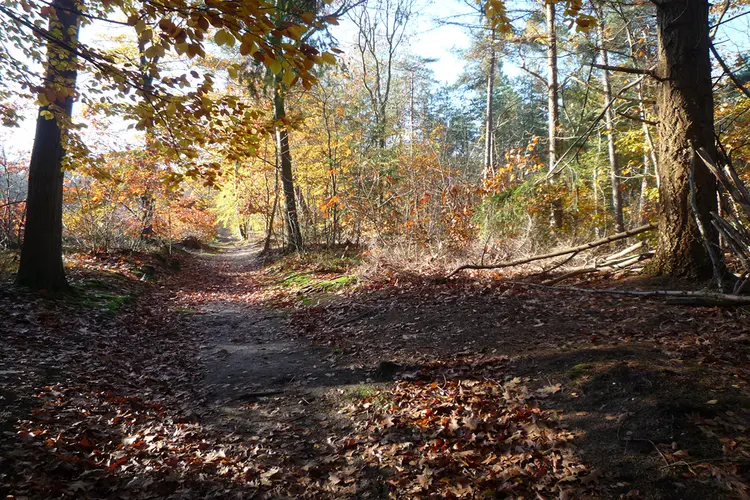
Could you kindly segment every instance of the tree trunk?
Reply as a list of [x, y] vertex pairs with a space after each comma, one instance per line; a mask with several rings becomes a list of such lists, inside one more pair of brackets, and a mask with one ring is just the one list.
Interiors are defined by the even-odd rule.
[[[556, 165], [558, 145], [557, 132], [559, 125], [558, 78], [555, 2], [546, 2], [545, 9], [547, 32], [547, 57], [548, 117], [548, 159], [549, 171], [552, 172]], [[561, 199], [554, 199], [551, 206], [552, 216], [552, 225], [557, 229], [561, 229], [563, 224], [563, 212]]]
[[[140, 199], [143, 212], [141, 223], [141, 231], [140, 238], [141, 242], [149, 239], [154, 236], [153, 225], [156, 214], [156, 198], [152, 184], [148, 182]], [[153, 83], [154, 77], [152, 73], [151, 68], [156, 66], [159, 60], [158, 56], [153, 57], [150, 61], [146, 54], [145, 40], [139, 39], [138, 44], [142, 91], [144, 98], [149, 99], [153, 91]], [[148, 169], [155, 172], [156, 168], [157, 148], [157, 143], [154, 132], [154, 125], [149, 125], [145, 131], [144, 143], [145, 151], [145, 160], [143, 168]]]
[[[657, 188], [659, 184], [657, 168], [658, 163], [649, 125], [644, 93], [644, 83], [640, 82], [637, 86], [638, 105], [639, 115], [642, 121], [642, 130], [644, 142], [643, 147], [643, 174], [642, 178], [637, 212], [634, 220], [642, 224], [645, 220], [645, 209], [647, 198], [647, 192], [649, 184], [648, 178], [652, 172], [656, 180]], [[625, 27], [629, 50], [630, 57], [634, 62], [638, 60], [636, 55], [635, 44], [630, 27], [627, 23], [629, 22], [628, 18], [621, 12], [620, 13], [623, 19], [626, 23]]]
[[[712, 267], [697, 227], [691, 214], [689, 200], [690, 194], [689, 179], [692, 150], [704, 147], [713, 160], [716, 156], [714, 135], [713, 97], [709, 53], [708, 22], [709, 4], [707, 0], [661, 0], [657, 2], [658, 54], [657, 74], [659, 81], [657, 93], [659, 150], [660, 199], [659, 212], [659, 243], [655, 260], [655, 270], [660, 274], [706, 279], [712, 277]], [[710, 220], [710, 212], [716, 210], [716, 181], [703, 162], [697, 162], [695, 174], [696, 198], [700, 218], [707, 231], [706, 237], [711, 245], [717, 244], [717, 234]]]
[[286, 213], [286, 221], [288, 232], [288, 244], [291, 250], [300, 252], [303, 248], [303, 243], [296, 205], [295, 193], [292, 169], [292, 159], [289, 144], [288, 130], [285, 124], [280, 122], [285, 118], [285, 100], [281, 73], [275, 77], [274, 100], [274, 118], [278, 121], [276, 132], [280, 164], [282, 187], [285, 199]]
[[[607, 136], [608, 150], [608, 155], [610, 167], [611, 195], [611, 203], [615, 225], [615, 232], [619, 233], [624, 231], [623, 199], [620, 187], [620, 172], [615, 144], [614, 129], [614, 109], [612, 105], [612, 91], [609, 70], [603, 69], [601, 75], [605, 101], [605, 124]], [[599, 19], [598, 28], [601, 64], [605, 66], [609, 66], [608, 52], [605, 46], [604, 18], [603, 11], [599, 10]]]
[[486, 108], [485, 121], [485, 152], [484, 161], [483, 178], [486, 179], [494, 174], [494, 165], [493, 124], [493, 102], [496, 58], [495, 43], [495, 32], [494, 28], [490, 27], [489, 54], [489, 62], [487, 82]]
[[279, 199], [278, 185], [279, 183], [278, 160], [278, 152], [276, 155], [275, 184], [274, 189], [274, 199], [272, 207], [266, 218], [267, 222], [266, 234], [265, 236], [263, 249], [261, 253], [265, 254], [271, 250], [271, 241], [273, 234], [273, 226]]
[[[77, 61], [75, 55], [67, 49], [50, 42], [47, 47], [47, 66], [45, 72], [46, 85], [52, 87], [58, 97], [54, 102], [40, 108], [30, 162], [25, 230], [17, 281], [18, 285], [53, 291], [64, 291], [68, 287], [65, 275], [62, 256], [62, 214], [64, 173], [62, 167], [64, 154], [63, 139], [63, 129], [70, 119], [74, 98], [77, 73], [76, 69]], [[62, 43], [73, 48], [77, 46], [79, 18], [76, 3], [71, 0], [56, 0], [51, 4], [56, 14], [50, 18], [49, 32], [59, 32]], [[51, 112], [55, 117], [49, 118]]]

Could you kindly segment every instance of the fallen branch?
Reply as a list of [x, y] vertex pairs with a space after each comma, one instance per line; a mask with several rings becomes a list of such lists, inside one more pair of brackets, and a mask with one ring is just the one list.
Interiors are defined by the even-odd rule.
[[549, 269], [544, 269], [540, 272], [535, 274], [529, 276], [538, 276], [549, 275], [553, 271], [561, 267], [577, 256], [579, 252], [574, 252], [566, 257], [566, 258], [555, 264]]
[[[710, 305], [715, 306], [731, 306], [750, 305], [750, 296], [716, 293], [718, 292], [679, 291], [661, 290], [649, 291], [602, 289], [592, 289], [579, 287], [565, 286], [553, 286], [549, 285], [509, 280], [504, 280], [504, 282], [509, 284], [550, 290], [571, 291], [569, 292], [620, 295], [642, 297], [659, 297], [672, 298], [677, 297], [692, 298], [696, 300], [713, 301]], [[695, 304], [698, 305], [707, 305], [705, 304]]]
[[732, 249], [737, 257], [743, 264], [746, 269], [750, 271], [750, 252], [749, 254], [750, 245], [745, 244], [743, 235], [733, 226], [714, 212], [712, 212], [714, 219], [711, 224], [724, 236], [726, 241]]
[[650, 258], [653, 256], [653, 252], [645, 252], [643, 254], [616, 259], [608, 260], [602, 263], [573, 269], [567, 273], [553, 279], [547, 281], [543, 284], [549, 285], [553, 285], [568, 279], [574, 277], [599, 271], [610, 271], [621, 270]]
[[496, 269], [510, 267], [569, 254], [576, 253], [630, 237], [657, 228], [652, 224], [647, 224], [630, 230], [574, 247], [568, 248], [545, 254], [526, 258], [504, 263], [500, 263], [491, 265], [475, 265], [469, 264], [458, 267], [446, 277], [450, 278], [462, 270], [471, 269], [481, 270]]
[[285, 390], [271, 390], [267, 391], [264, 391], [248, 393], [243, 394], [238, 396], [233, 399], [237, 400], [246, 401], [250, 401], [265, 397], [269, 397], [281, 395], [285, 393]]
[[602, 265], [613, 262], [621, 258], [626, 256], [635, 251], [643, 247], [644, 243], [643, 241], [639, 241], [633, 245], [613, 254], [610, 255], [604, 258], [601, 262]]
[[[725, 277], [728, 271], [724, 265], [723, 256], [720, 249], [711, 240], [708, 234], [700, 213], [697, 200], [695, 179], [696, 161], [697, 152], [693, 151], [691, 157], [689, 175], [689, 186], [690, 190], [689, 201], [695, 223], [701, 236], [701, 240], [712, 265], [713, 277], [720, 292], [724, 290], [724, 283]], [[703, 161], [706, 162], [706, 158], [702, 157]]]
[[334, 328], [336, 328], [347, 325], [354, 322], [364, 318], [378, 312], [378, 308], [371, 308], [373, 309], [368, 309], [354, 316], [340, 321], [331, 326]]

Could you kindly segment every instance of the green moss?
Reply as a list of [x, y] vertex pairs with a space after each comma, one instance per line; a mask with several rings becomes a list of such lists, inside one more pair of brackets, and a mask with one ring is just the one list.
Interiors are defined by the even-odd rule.
[[133, 294], [120, 295], [108, 293], [87, 292], [83, 286], [69, 296], [68, 300], [73, 304], [83, 308], [97, 309], [106, 310], [113, 314], [120, 312], [123, 307], [135, 304], [137, 300], [137, 295]]
[[350, 285], [356, 284], [358, 281], [358, 277], [351, 275], [346, 275], [334, 279], [321, 281], [315, 284], [314, 287], [315, 289], [323, 291], [332, 291], [340, 289]]
[[133, 295], [112, 295], [107, 302], [106, 305], [107, 308], [110, 312], [115, 313], [119, 312], [123, 306], [132, 305], [136, 304], [137, 297]]
[[285, 278], [277, 283], [285, 287], [300, 288], [308, 285], [312, 283], [313, 279], [310, 275], [310, 271], [305, 273], [300, 273], [294, 274]]
[[593, 369], [593, 365], [589, 363], [582, 363], [576, 365], [572, 367], [569, 373], [570, 378], [573, 379], [579, 378], [589, 372]]

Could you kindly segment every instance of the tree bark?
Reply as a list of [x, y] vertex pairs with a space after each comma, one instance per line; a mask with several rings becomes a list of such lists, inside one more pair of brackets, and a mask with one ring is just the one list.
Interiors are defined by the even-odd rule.
[[56, 95], [57, 99], [45, 106], [40, 107], [30, 162], [27, 204], [27, 214], [19, 269], [16, 282], [21, 286], [58, 292], [68, 288], [64, 270], [62, 254], [62, 214], [64, 171], [62, 167], [64, 158], [63, 131], [70, 119], [76, 86], [77, 62], [75, 54], [62, 46], [76, 48], [78, 38], [79, 15], [75, 1], [70, 0], [56, 0], [51, 4], [56, 14], [50, 18], [49, 32], [60, 32], [61, 45], [50, 42], [47, 47], [47, 59], [45, 73], [46, 88], [53, 91], [45, 95]]
[[[656, 72], [658, 78], [657, 103], [659, 117], [658, 132], [660, 193], [658, 244], [654, 270], [659, 274], [706, 279], [712, 277], [712, 267], [696, 224], [692, 217], [689, 203], [690, 191], [689, 183], [691, 158], [694, 150], [703, 147], [712, 160], [716, 158], [711, 71], [709, 52], [708, 0], [661, 0], [657, 2], [658, 60]], [[710, 212], [717, 210], [716, 180], [703, 163], [695, 166], [696, 204], [700, 211], [697, 215], [706, 227], [706, 237], [710, 245], [718, 244], [717, 232], [710, 223]]]
[[286, 209], [286, 223], [288, 231], [287, 238], [288, 245], [294, 251], [302, 251], [303, 243], [296, 205], [295, 193], [292, 169], [292, 158], [289, 145], [289, 136], [287, 127], [283, 122], [286, 116], [285, 109], [285, 100], [281, 73], [275, 77], [274, 96], [274, 118], [278, 122], [276, 132], [282, 184]]
[[494, 174], [493, 116], [493, 102], [496, 58], [495, 41], [495, 32], [494, 28], [490, 27], [489, 52], [489, 62], [487, 82], [486, 108], [485, 119], [485, 151], [483, 177], [485, 179]]
[[[611, 195], [611, 202], [615, 225], [615, 231], [619, 233], [624, 231], [623, 199], [620, 187], [620, 172], [617, 154], [615, 145], [614, 128], [614, 110], [612, 104], [612, 92], [610, 74], [607, 69], [603, 69], [601, 77], [605, 101], [605, 124], [607, 136], [608, 150], [608, 155], [610, 167]], [[609, 61], [608, 52], [605, 46], [604, 15], [602, 10], [598, 10], [599, 18], [598, 28], [601, 62], [603, 66], [609, 66]]]
[[[557, 136], [557, 130], [559, 125], [558, 76], [557, 56], [556, 15], [555, 2], [546, 2], [545, 10], [547, 33], [547, 67], [548, 109], [548, 172], [553, 172], [557, 162], [558, 141]], [[561, 200], [555, 199], [551, 203], [552, 218], [551, 222], [556, 229], [561, 229], [563, 224], [563, 213]]]

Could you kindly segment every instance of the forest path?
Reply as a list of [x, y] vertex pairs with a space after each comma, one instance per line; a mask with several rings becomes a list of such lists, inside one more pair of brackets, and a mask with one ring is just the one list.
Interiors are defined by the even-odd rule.
[[250, 439], [251, 443], [267, 443], [270, 463], [282, 467], [303, 457], [323, 456], [322, 447], [334, 447], [334, 442], [343, 438], [349, 430], [347, 423], [337, 415], [342, 395], [350, 392], [367, 379], [367, 372], [344, 362], [334, 348], [301, 338], [291, 332], [286, 314], [281, 310], [268, 307], [250, 298], [260, 287], [257, 274], [262, 271], [261, 242], [242, 246], [213, 247], [208, 251], [194, 253], [185, 261], [183, 269], [168, 286], [186, 327], [200, 340], [198, 357], [202, 368], [201, 392], [205, 404], [199, 410], [201, 424], [233, 439]]
[[[697, 424], [726, 411], [733, 420], [729, 428], [744, 429], [750, 421], [746, 384], [732, 384], [740, 372], [716, 366], [716, 358], [739, 361], [743, 356], [731, 339], [744, 336], [735, 329], [743, 312], [669, 306], [638, 298], [546, 292], [493, 282], [440, 283], [397, 279], [388, 283], [373, 283], [318, 305], [298, 305], [290, 315], [257, 293], [270, 285], [257, 245], [194, 254], [171, 287], [190, 312], [185, 321], [199, 334], [205, 396], [202, 423], [220, 432], [262, 443], [279, 470], [309, 470], [324, 462], [330, 474], [342, 473], [336, 464], [355, 435], [356, 422], [338, 413], [345, 406], [368, 405], [381, 386], [387, 399], [405, 390], [403, 405], [437, 405], [455, 376], [521, 383], [523, 394], [531, 394], [577, 437], [574, 447], [587, 466], [560, 459], [572, 467], [592, 467], [609, 479], [599, 492], [605, 496], [635, 492], [648, 498], [668, 498], [679, 483], [680, 467], [664, 469], [664, 460], [677, 461], [685, 452], [714, 461], [719, 458], [718, 440], [703, 433]], [[360, 464], [348, 469], [360, 495], [378, 497], [388, 490], [387, 481], [394, 474]], [[401, 382], [374, 385], [375, 368], [385, 360], [389, 371], [383, 379]], [[700, 487], [681, 491], [681, 498], [700, 498], [717, 493]], [[443, 392], [420, 403], [421, 383]], [[461, 415], [461, 390], [449, 400]], [[725, 472], [729, 478], [742, 477], [747, 471]], [[286, 489], [292, 479], [276, 478]], [[511, 404], [489, 398], [487, 404]]]
[[318, 387], [350, 384], [362, 380], [360, 373], [337, 364], [333, 349], [310, 343], [288, 333], [282, 312], [247, 303], [246, 296], [256, 285], [253, 280], [253, 274], [261, 265], [259, 258], [260, 244], [241, 247], [231, 247], [216, 253], [198, 254], [190, 264], [189, 274], [199, 279], [199, 286], [187, 292], [198, 299], [194, 305], [195, 314], [190, 314], [190, 324], [202, 335], [201, 356], [206, 364], [204, 381], [210, 390], [209, 397], [217, 404], [255, 400], [267, 393], [281, 394], [294, 392], [306, 395]]

